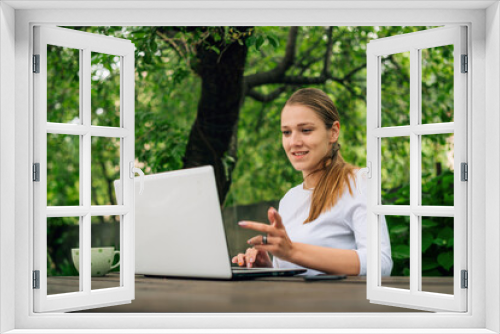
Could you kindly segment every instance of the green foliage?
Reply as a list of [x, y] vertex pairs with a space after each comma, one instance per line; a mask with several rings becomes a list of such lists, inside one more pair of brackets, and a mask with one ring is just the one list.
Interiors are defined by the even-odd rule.
[[77, 248], [79, 243], [79, 217], [64, 217], [60, 218], [47, 218], [47, 276], [75, 276], [79, 274], [73, 264], [71, 257], [71, 248]]
[[[421, 217], [422, 245], [422, 276], [453, 276], [453, 254], [454, 236], [453, 232], [454, 222], [452, 217]], [[410, 216], [385, 216], [390, 236], [392, 256], [394, 263], [392, 274], [394, 276], [409, 276], [410, 251], [409, 237], [410, 229]], [[443, 174], [429, 178], [422, 191], [427, 193], [430, 199], [425, 205], [439, 205], [454, 206], [453, 193], [453, 171], [447, 170]], [[409, 191], [409, 184], [406, 184], [393, 193], [385, 195], [383, 199], [384, 203], [389, 204], [395, 204], [398, 198], [406, 196]]]
[[[246, 29], [233, 27], [72, 27], [84, 31], [129, 39], [136, 45], [135, 146], [136, 165], [149, 174], [182, 168], [182, 160], [196, 112], [202, 84], [197, 74], [196, 53], [199, 48], [207, 48], [222, 58], [226, 47], [234, 43], [245, 43], [248, 48], [245, 76], [268, 71], [278, 66], [285, 53], [289, 29], [282, 27], [258, 27]], [[238, 156], [236, 160], [228, 156], [222, 160], [228, 171], [234, 163], [233, 182], [224, 206], [239, 205], [279, 199], [289, 189], [302, 181], [302, 175], [290, 165], [281, 146], [280, 112], [288, 96], [301, 86], [289, 85], [273, 102], [259, 102], [247, 96], [240, 111], [238, 131]], [[370, 40], [427, 29], [429, 27], [333, 27], [332, 72], [334, 79], [313, 87], [323, 89], [335, 102], [341, 116], [341, 152], [346, 161], [358, 166], [366, 165], [366, 46]], [[51, 46], [48, 55], [48, 122], [79, 123], [79, 90], [78, 51]], [[453, 91], [453, 70], [449, 46], [423, 52], [422, 118], [425, 123], [453, 121], [453, 100], [449, 98]], [[47, 205], [79, 205], [79, 137], [55, 135], [49, 138]], [[429, 136], [422, 139], [422, 201], [428, 205], [453, 205], [453, 192], [449, 190], [453, 183], [452, 168], [447, 168], [447, 153], [453, 149], [449, 139], [442, 136]], [[117, 56], [92, 53], [92, 125], [117, 126], [120, 121], [119, 108], [120, 60]], [[408, 124], [409, 60], [404, 54], [384, 58], [383, 124], [396, 125]], [[383, 204], [409, 204], [409, 178], [405, 177], [409, 170], [409, 140], [386, 140], [382, 155]], [[424, 274], [450, 275], [453, 269], [449, 254], [453, 249], [453, 220], [425, 216], [422, 222]], [[121, 143], [105, 138], [92, 140], [92, 204], [115, 204], [112, 181], [119, 177], [118, 154]], [[328, 39], [328, 27], [299, 27], [295, 63], [286, 75], [316, 77], [323, 71], [323, 59]], [[393, 247], [394, 275], [408, 275], [409, 247], [408, 238], [409, 224], [400, 220], [391, 223], [391, 217], [387, 217]], [[282, 85], [272, 84], [255, 88], [259, 93], [269, 94]], [[101, 217], [100, 223], [111, 224], [112, 218]], [[61, 235], [54, 245], [63, 244], [65, 236]]]

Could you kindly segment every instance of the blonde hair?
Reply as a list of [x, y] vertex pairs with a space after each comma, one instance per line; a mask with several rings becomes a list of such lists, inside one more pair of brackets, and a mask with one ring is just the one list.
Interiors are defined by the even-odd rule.
[[[304, 223], [308, 223], [313, 221], [318, 218], [320, 214], [328, 210], [334, 206], [343, 194], [346, 186], [347, 186], [351, 195], [353, 194], [350, 182], [350, 178], [355, 181], [355, 171], [357, 167], [347, 163], [343, 158], [340, 152], [340, 144], [338, 142], [333, 143], [331, 151], [326, 155], [320, 164], [320, 167], [311, 174], [323, 172], [316, 186], [313, 191], [309, 216]], [[333, 102], [326, 93], [321, 90], [313, 88], [305, 88], [297, 91], [288, 99], [285, 105], [301, 105], [310, 108], [318, 115], [325, 125], [326, 129], [331, 129], [335, 121], [340, 121], [339, 113]]]

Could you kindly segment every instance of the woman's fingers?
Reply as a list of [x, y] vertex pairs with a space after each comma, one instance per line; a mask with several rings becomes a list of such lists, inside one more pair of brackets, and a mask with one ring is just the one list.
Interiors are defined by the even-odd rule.
[[238, 265], [240, 266], [244, 266], [245, 264], [245, 254], [241, 253], [239, 254], [238, 255]]
[[277, 233], [277, 232], [276, 228], [267, 224], [249, 221], [241, 221], [237, 224], [242, 227], [248, 229], [273, 235]]
[[258, 251], [256, 249], [252, 248], [248, 248], [245, 253], [240, 253], [232, 258], [232, 263], [237, 263], [240, 267], [242, 266], [253, 267], [254, 263], [255, 263]]
[[232, 263], [238, 263], [239, 266], [245, 266], [249, 268], [258, 267], [272, 267], [272, 262], [270, 258], [268, 253], [260, 250], [256, 249], [258, 247], [251, 247], [253, 248], [248, 248], [244, 254], [241, 253], [231, 259]]
[[275, 220], [274, 211], [277, 211], [272, 207], [271, 206], [268, 210], [267, 215], [268, 213], [268, 219], [271, 225], [274, 225]]
[[[263, 235], [259, 235], [254, 237], [253, 237], [248, 240], [247, 239], [247, 243], [253, 246], [254, 245], [263, 245]], [[277, 237], [267, 236], [267, 243], [268, 245], [272, 244], [276, 244], [279, 243], [279, 239], [281, 238]]]
[[256, 250], [253, 248], [248, 248], [245, 254], [245, 259], [247, 266], [247, 267], [251, 268], [254, 266], [257, 254], [257, 250]]
[[284, 228], [281, 217], [278, 212], [274, 207], [270, 207], [268, 211], [268, 218], [270, 222], [272, 225], [273, 226], [279, 229]]
[[281, 230], [284, 230], [284, 225], [283, 225], [281, 217], [277, 211], [277, 210], [272, 207], [268, 211], [268, 218], [271, 225], [252, 221], [241, 221], [238, 223], [241, 227], [252, 230], [265, 233], [276, 236], [277, 235], [281, 235]]

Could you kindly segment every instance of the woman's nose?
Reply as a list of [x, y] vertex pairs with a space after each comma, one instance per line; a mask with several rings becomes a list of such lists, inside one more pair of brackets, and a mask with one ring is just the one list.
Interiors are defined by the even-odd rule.
[[292, 133], [291, 138], [291, 146], [301, 146], [302, 144], [302, 139], [299, 133]]

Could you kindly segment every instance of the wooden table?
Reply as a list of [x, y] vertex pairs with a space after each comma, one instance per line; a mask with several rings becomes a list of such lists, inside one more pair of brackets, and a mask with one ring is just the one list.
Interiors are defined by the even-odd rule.
[[[135, 286], [136, 295], [134, 300], [129, 304], [101, 308], [81, 312], [169, 313], [260, 312], [418, 312], [414, 310], [373, 304], [366, 299], [366, 277], [351, 277], [338, 281], [304, 281], [301, 277], [266, 278], [238, 281], [230, 281], [152, 277], [137, 275]], [[453, 293], [453, 278], [443, 277], [424, 277], [423, 282], [429, 291], [447, 293]], [[77, 278], [63, 277], [49, 277], [49, 293], [60, 293], [72, 291], [78, 282]], [[92, 277], [92, 289], [102, 288], [119, 285], [119, 277], [115, 274], [109, 274], [105, 277]], [[391, 277], [384, 279], [383, 286], [408, 287], [408, 277]]]

